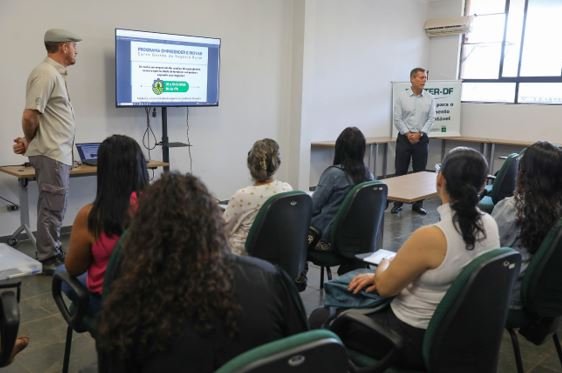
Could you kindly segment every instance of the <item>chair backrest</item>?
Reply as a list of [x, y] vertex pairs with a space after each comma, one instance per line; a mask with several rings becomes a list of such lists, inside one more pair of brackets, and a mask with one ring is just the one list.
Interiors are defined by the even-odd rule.
[[513, 195], [515, 188], [516, 176], [518, 171], [519, 155], [518, 153], [510, 153], [507, 157], [497, 174], [490, 192], [490, 196], [494, 204], [499, 203], [502, 199]]
[[509, 248], [493, 249], [473, 259], [461, 272], [451, 286], [438, 306], [429, 324], [424, 337], [423, 348], [423, 355], [426, 367], [431, 373], [452, 372], [477, 372], [481, 373], [496, 372], [500, 343], [506, 320], [512, 287], [520, 268], [521, 258], [520, 254]]
[[372, 252], [376, 250], [376, 244], [383, 230], [383, 218], [386, 205], [388, 190], [387, 185], [379, 181], [368, 181], [356, 185], [348, 192], [337, 213], [332, 224], [332, 246], [336, 252], [345, 257], [354, 258], [356, 254]]
[[245, 245], [248, 254], [268, 261], [281, 267], [294, 279], [304, 270], [307, 251], [307, 235], [312, 213], [312, 202], [309, 195], [301, 191], [291, 191], [277, 194], [269, 198], [261, 207], [250, 229]]
[[560, 219], [550, 230], [542, 242], [539, 248], [532, 258], [523, 278], [521, 290], [522, 303], [525, 310], [541, 317], [556, 317], [562, 315], [562, 219]]
[[234, 358], [218, 369], [215, 373], [284, 373], [289, 372], [293, 373], [324, 372], [348, 372], [348, 367], [346, 351], [339, 337], [329, 330], [321, 329], [316, 329], [291, 336], [254, 348]]
[[11, 359], [12, 350], [16, 340], [20, 321], [19, 308], [16, 295], [13, 291], [4, 291], [0, 296], [0, 367], [8, 365]]

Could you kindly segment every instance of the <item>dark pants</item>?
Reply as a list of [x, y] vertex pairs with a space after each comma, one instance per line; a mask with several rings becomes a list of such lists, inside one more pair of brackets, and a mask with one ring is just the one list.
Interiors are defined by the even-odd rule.
[[[428, 157], [428, 149], [429, 139], [426, 133], [423, 135], [418, 143], [414, 144], [410, 143], [406, 135], [399, 134], [396, 143], [395, 168], [395, 175], [398, 176], [407, 174], [411, 159], [413, 172], [425, 171]], [[423, 204], [423, 201], [418, 201], [413, 204], [413, 208], [421, 208]], [[394, 206], [402, 206], [402, 202], [394, 202]]]
[[[92, 293], [90, 292], [88, 307], [89, 314], [94, 315], [98, 314], [101, 309], [102, 300], [101, 295]], [[61, 291], [73, 301], [76, 302], [78, 298], [77, 294], [73, 291], [67, 283], [62, 282]], [[85, 287], [87, 288], [86, 278], [87, 276], [87, 272], [85, 272], [75, 278]], [[56, 272], [67, 272], [63, 263], [56, 268]]]
[[[395, 316], [390, 307], [388, 307], [384, 310], [367, 315], [378, 324], [399, 334], [402, 338], [404, 343], [402, 348], [398, 353], [397, 361], [395, 365], [401, 368], [416, 369], [424, 370], [424, 365], [422, 353], [422, 347], [425, 330], [413, 327], [401, 321]], [[351, 324], [346, 333], [347, 346], [352, 349], [373, 357], [380, 359], [385, 356], [389, 347], [386, 341], [376, 339], [373, 335], [368, 333], [366, 328], [356, 324]]]

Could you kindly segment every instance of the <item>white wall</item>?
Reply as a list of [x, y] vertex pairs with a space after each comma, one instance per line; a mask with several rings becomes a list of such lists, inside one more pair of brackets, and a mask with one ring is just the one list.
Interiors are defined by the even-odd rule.
[[[250, 182], [245, 162], [247, 152], [254, 140], [265, 137], [277, 138], [282, 150], [290, 148], [289, 128], [295, 111], [292, 107], [293, 80], [287, 78], [293, 74], [293, 22], [295, 9], [293, 0], [243, 0], [227, 1], [163, 0], [159, 2], [144, 0], [73, 2], [59, 0], [41, 1], [3, 0], [0, 5], [0, 32], [4, 41], [3, 67], [0, 71], [0, 79], [4, 86], [0, 107], [3, 114], [0, 136], [4, 144], [0, 149], [0, 164], [22, 164], [26, 159], [11, 152], [11, 140], [21, 133], [21, 113], [24, 105], [25, 83], [30, 70], [44, 58], [45, 52], [42, 40], [45, 30], [54, 27], [66, 28], [82, 36], [77, 64], [69, 68], [68, 86], [77, 117], [77, 141], [96, 141], [114, 133], [128, 134], [140, 142], [145, 126], [144, 109], [115, 109], [114, 104], [114, 28], [118, 27], [175, 33], [222, 37], [221, 64], [221, 90], [219, 107], [191, 109], [189, 118], [194, 171], [219, 198], [228, 198], [238, 188]], [[95, 178], [71, 178], [71, 198], [64, 225], [70, 225], [78, 209], [95, 197]], [[186, 141], [185, 108], [170, 108], [168, 119], [170, 141]], [[0, 208], [0, 236], [12, 233], [19, 224], [19, 213]], [[171, 169], [185, 172], [189, 170], [188, 153], [184, 147], [170, 150]], [[14, 178], [0, 174], [0, 195], [17, 201], [17, 185]], [[30, 183], [30, 194], [32, 230], [35, 226], [36, 185]], [[279, 172], [279, 178], [288, 179], [288, 161]], [[160, 113], [152, 125], [160, 139]], [[162, 159], [160, 150], [152, 153], [153, 158]]]
[[[333, 156], [330, 151], [315, 150], [310, 160], [310, 142], [321, 140], [334, 140], [345, 127], [351, 125], [359, 127], [366, 136], [389, 136], [391, 128], [391, 81], [407, 80], [409, 72], [414, 66], [425, 66], [428, 61], [428, 40], [423, 31], [423, 26], [427, 12], [427, 1], [409, 0], [351, 0], [343, 2], [338, 0], [306, 0], [305, 33], [301, 145], [301, 158], [299, 178], [299, 187], [305, 188], [316, 183], [322, 170], [331, 162]], [[394, 145], [389, 150], [389, 172], [393, 170]]]
[[[468, 136], [485, 137], [525, 141], [546, 140], [562, 144], [562, 132], [560, 128], [560, 118], [562, 118], [562, 105], [508, 104], [485, 104], [468, 103], [462, 104], [461, 121], [461, 134]], [[432, 79], [458, 79], [458, 73], [460, 46], [460, 38], [453, 36], [443, 38], [435, 38], [430, 40], [430, 47], [429, 67]], [[464, 0], [436, 0], [429, 4], [429, 17], [433, 18], [462, 15], [464, 10]]]

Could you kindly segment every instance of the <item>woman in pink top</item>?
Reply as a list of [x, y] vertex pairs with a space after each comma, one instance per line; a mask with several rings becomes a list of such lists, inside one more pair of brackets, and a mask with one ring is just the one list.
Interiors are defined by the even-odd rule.
[[121, 135], [113, 135], [105, 140], [100, 146], [98, 154], [97, 177], [97, 190], [94, 202], [86, 205], [79, 210], [72, 227], [69, 246], [65, 261], [65, 266], [68, 273], [73, 276], [78, 276], [92, 294], [91, 303], [94, 310], [99, 309], [105, 271], [112, 252], [123, 231], [129, 220], [130, 212], [135, 208], [130, 204], [136, 200], [136, 194], [142, 190], [148, 183], [148, 176], [145, 158], [137, 142], [129, 137]]

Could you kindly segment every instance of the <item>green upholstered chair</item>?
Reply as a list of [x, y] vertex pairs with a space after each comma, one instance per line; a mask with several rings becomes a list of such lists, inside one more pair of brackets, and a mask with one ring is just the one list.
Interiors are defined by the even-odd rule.
[[11, 356], [13, 348], [17, 338], [19, 326], [20, 318], [18, 302], [16, 295], [13, 291], [5, 291], [0, 294], [0, 367], [3, 367], [11, 363]]
[[215, 373], [307, 373], [311, 372], [340, 373], [348, 372], [348, 362], [345, 348], [337, 335], [328, 330], [318, 329], [293, 335], [252, 349], [234, 358], [218, 369]]
[[312, 210], [312, 202], [309, 195], [301, 191], [291, 191], [277, 194], [269, 198], [261, 207], [250, 229], [245, 245], [247, 254], [266, 260], [283, 268], [292, 279], [296, 279], [303, 272], [306, 261], [307, 249], [307, 234], [310, 223]]
[[387, 203], [388, 187], [380, 181], [368, 181], [356, 185], [349, 191], [341, 205], [332, 223], [331, 234], [331, 251], [324, 251], [308, 250], [308, 260], [321, 267], [320, 287], [323, 288], [324, 278], [324, 270], [326, 269], [328, 279], [332, 279], [330, 267], [356, 261], [355, 254], [367, 253], [375, 251], [378, 242], [382, 242], [383, 222], [384, 213]]
[[490, 213], [492, 212], [494, 205], [506, 197], [512, 196], [515, 189], [516, 177], [518, 170], [519, 153], [513, 153], [508, 155], [499, 171], [495, 177], [490, 177], [493, 181], [493, 183], [486, 186], [480, 200], [478, 205], [481, 210]]
[[[472, 260], [461, 272], [451, 286], [438, 306], [429, 324], [424, 336], [422, 350], [426, 371], [434, 373], [451, 372], [462, 372], [495, 373], [497, 368], [498, 355], [503, 329], [505, 324], [512, 286], [519, 272], [521, 257], [519, 253], [509, 248], [502, 248], [489, 251]], [[353, 363], [370, 372], [383, 372], [396, 363], [396, 354], [402, 346], [401, 337], [379, 325], [365, 315], [349, 310], [339, 315], [329, 327], [340, 336], [345, 345], [350, 342], [346, 334], [350, 323], [358, 323], [373, 331], [373, 340], [381, 339], [391, 346], [387, 355], [378, 361], [361, 353], [348, 349], [348, 354]], [[400, 370], [394, 368], [390, 371], [412, 372], [412, 370]]]
[[[56, 305], [67, 324], [67, 329], [62, 373], [67, 373], [69, 368], [69, 363], [72, 341], [73, 332], [81, 333], [88, 332], [95, 339], [96, 335], [97, 314], [92, 314], [89, 309], [89, 291], [76, 278], [71, 276], [66, 272], [55, 272], [53, 276], [51, 291]], [[105, 296], [113, 279], [114, 279], [118, 270], [121, 259], [122, 243], [125, 235], [124, 233], [113, 251], [104, 278], [104, 288], [103, 295]], [[63, 293], [62, 288], [64, 282], [75, 294], [74, 298], [70, 299]]]
[[562, 313], [562, 218], [551, 229], [534, 255], [524, 275], [521, 287], [521, 299], [523, 308], [519, 310], [510, 310], [507, 321], [506, 328], [510, 334], [515, 355], [518, 372], [523, 373], [523, 365], [516, 330], [528, 340], [536, 345], [540, 345], [551, 335], [561, 364], [562, 366], [562, 351], [557, 333], [560, 318]]

